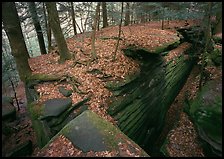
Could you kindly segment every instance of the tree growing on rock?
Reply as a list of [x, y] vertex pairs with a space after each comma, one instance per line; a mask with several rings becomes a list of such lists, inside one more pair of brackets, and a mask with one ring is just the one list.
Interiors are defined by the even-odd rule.
[[12, 54], [15, 59], [16, 63], [16, 66], [19, 73], [20, 78], [24, 83], [26, 79], [26, 78], [31, 75], [32, 72], [30, 67], [28, 63], [29, 54], [26, 46], [22, 32], [21, 25], [20, 27], [20, 22], [16, 8], [15, 3], [16, 2], [3, 2], [2, 5], [2, 19], [5, 31], [9, 40], [10, 45]]
[[51, 28], [53, 32], [59, 50], [60, 58], [59, 62], [62, 63], [63, 63], [67, 60], [71, 59], [71, 54], [70, 54], [68, 49], [67, 44], [64, 37], [61, 29], [60, 24], [59, 18], [55, 2], [46, 2], [46, 6], [48, 14], [50, 20]]

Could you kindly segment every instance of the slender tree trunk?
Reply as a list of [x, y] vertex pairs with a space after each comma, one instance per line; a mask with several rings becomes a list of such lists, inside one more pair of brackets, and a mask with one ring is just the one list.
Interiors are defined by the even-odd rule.
[[130, 15], [129, 2], [126, 2], [126, 8], [125, 15], [125, 19], [124, 26], [125, 26], [129, 25], [130, 21]]
[[164, 8], [162, 11], [163, 18], [162, 16], [162, 28], [160, 29], [164, 30]]
[[92, 27], [92, 32], [91, 41], [92, 39], [91, 44], [91, 48], [92, 60], [98, 59], [97, 58], [97, 57], [95, 49], [95, 36], [96, 32], [97, 22], [99, 19], [100, 4], [100, 2], [98, 2], [96, 8], [96, 10], [94, 20]]
[[75, 24], [76, 24], [80, 32], [81, 35], [83, 33], [80, 27], [76, 21], [75, 19]]
[[103, 23], [103, 28], [107, 27], [108, 26], [107, 13], [106, 2], [102, 2], [102, 9]]
[[84, 27], [83, 24], [83, 17], [81, 15], [80, 19], [81, 23], [82, 32], [85, 33]]
[[90, 7], [88, 7], [87, 14], [84, 24], [84, 29], [86, 32], [87, 21], [89, 17], [90, 9], [89, 11]]
[[199, 84], [199, 90], [201, 90], [204, 77], [205, 77], [205, 68], [207, 64], [206, 60], [205, 60], [207, 55], [213, 51], [213, 45], [211, 29], [211, 14], [212, 2], [207, 2], [207, 6], [205, 12], [206, 10], [206, 14], [204, 18], [204, 29], [205, 41], [205, 45], [204, 52], [202, 56], [202, 61], [201, 72]]
[[116, 59], [116, 55], [118, 48], [120, 39], [121, 31], [122, 20], [123, 10], [123, 3], [122, 1], [121, 15], [120, 24], [119, 25], [119, 29], [118, 38], [115, 50], [113, 57], [113, 61], [117, 60]]
[[222, 6], [220, 3], [219, 8], [220, 6], [219, 10], [221, 10], [217, 12], [216, 17], [216, 23], [214, 33], [216, 34], [217, 33], [221, 33], [222, 31]]
[[[10, 74], [6, 74], [9, 76], [7, 76], [9, 81], [10, 81], [14, 94], [14, 95], [16, 102], [18, 110], [19, 112], [20, 109], [18, 101], [16, 92], [15, 87], [13, 81], [13, 80], [10, 76]], [[7, 53], [5, 48], [3, 45], [3, 49], [5, 50], [5, 53], [2, 54], [4, 55], [2, 56], [5, 61], [7, 61], [6, 56], [5, 58], [5, 54], [6, 52]], [[10, 60], [9, 65], [10, 68], [8, 69], [13, 69], [13, 66]]]
[[63, 63], [67, 60], [71, 59], [71, 54], [70, 54], [68, 49], [67, 44], [64, 37], [61, 29], [60, 24], [59, 18], [55, 2], [46, 2], [46, 6], [49, 18], [50, 18], [51, 28], [53, 32], [55, 38], [58, 46], [60, 57], [59, 63]]
[[73, 2], [70, 2], [71, 8], [72, 22], [73, 25], [74, 35], [77, 35], [77, 31], [75, 21], [75, 16], [74, 9]]
[[12, 81], [10, 77], [8, 75], [8, 78], [10, 82], [13, 89], [14, 95], [16, 102], [18, 110], [19, 112], [20, 109], [18, 101], [16, 92], [13, 81]]
[[97, 26], [97, 31], [101, 30], [100, 29], [100, 6], [99, 9], [98, 15]]
[[44, 41], [42, 30], [39, 22], [37, 13], [36, 11], [35, 2], [28, 2], [29, 6], [29, 10], [31, 14], [31, 18], [32, 17], [35, 28], [37, 34], [40, 50], [42, 55], [43, 54], [47, 54]]
[[46, 13], [45, 2], [43, 2], [44, 15], [45, 19], [45, 25], [47, 33], [48, 45], [48, 52], [49, 54], [52, 49], [51, 42], [52, 44], [51, 39], [51, 30], [50, 25], [49, 16], [46, 15]]
[[28, 60], [29, 56], [22, 32], [21, 26], [20, 25], [20, 21], [17, 12], [15, 4], [15, 2], [3, 2], [2, 5], [2, 19], [4, 27], [5, 30], [9, 40], [12, 52], [13, 57], [14, 56], [19, 74], [20, 78], [24, 83], [26, 79], [26, 77], [30, 76], [32, 72], [28, 63]]
[[44, 11], [46, 18], [45, 19], [46, 23], [45, 23], [47, 31], [48, 46], [48, 54], [52, 49], [52, 37], [51, 28], [49, 15], [46, 16], [46, 11], [47, 13], [45, 6], [46, 5], [44, 1], [43, 4]]

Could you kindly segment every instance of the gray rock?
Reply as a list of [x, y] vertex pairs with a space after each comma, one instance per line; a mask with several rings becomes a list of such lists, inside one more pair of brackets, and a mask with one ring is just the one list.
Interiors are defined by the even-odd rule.
[[41, 119], [44, 119], [48, 117], [56, 117], [63, 113], [65, 110], [72, 106], [72, 99], [70, 98], [63, 99], [61, 98], [56, 98], [54, 99], [50, 99], [44, 102], [43, 107], [43, 117], [42, 115]]
[[66, 97], [68, 97], [72, 95], [72, 90], [66, 90], [65, 87], [61, 86], [58, 87], [60, 93], [61, 93]]

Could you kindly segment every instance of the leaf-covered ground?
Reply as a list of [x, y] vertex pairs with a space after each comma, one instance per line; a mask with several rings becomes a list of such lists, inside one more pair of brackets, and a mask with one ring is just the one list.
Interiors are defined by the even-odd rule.
[[[34, 74], [40, 73], [58, 75], [65, 75], [74, 76], [81, 85], [77, 88], [84, 93], [77, 92], [73, 92], [71, 98], [72, 96], [73, 103], [77, 103], [87, 96], [92, 95], [89, 104], [89, 109], [95, 112], [102, 117], [107, 120], [114, 123], [114, 120], [106, 112], [108, 106], [106, 101], [112, 94], [109, 90], [105, 88], [105, 80], [100, 77], [105, 76], [110, 77], [109, 80], [116, 79], [125, 79], [123, 78], [139, 70], [139, 64], [132, 59], [127, 57], [123, 54], [122, 49], [128, 46], [133, 45], [145, 48], [145, 49], [152, 50], [156, 47], [160, 46], [165, 43], [169, 43], [177, 39], [177, 34], [175, 30], [165, 30], [155, 29], [156, 27], [160, 29], [160, 23], [151, 22], [143, 24], [122, 27], [121, 41], [120, 42], [119, 48], [116, 54], [116, 59], [114, 62], [112, 59], [114, 53], [117, 40], [113, 37], [118, 37], [118, 26], [110, 27], [100, 30], [96, 35], [96, 52], [98, 59], [92, 62], [88, 62], [91, 60], [91, 34], [79, 35], [76, 37], [67, 39], [67, 43], [69, 50], [75, 59], [66, 61], [64, 64], [59, 64], [58, 61], [59, 57], [57, 47], [51, 53], [33, 58], [29, 59], [30, 66]], [[60, 97], [63, 98], [63, 95], [59, 93], [58, 86], [62, 85], [69, 89], [73, 89], [70, 84], [58, 84], [58, 82], [50, 83], [46, 82], [46, 83], [37, 85], [36, 88], [41, 95], [39, 101], [42, 102], [48, 99]], [[180, 25], [177, 27], [185, 26], [186, 21], [173, 21], [168, 23], [170, 27]], [[90, 70], [100, 69], [101, 75], [88, 73]], [[170, 58], [176, 55], [174, 51], [169, 57]], [[196, 25], [195, 21], [189, 21], [189, 23]]]
[[[109, 121], [115, 124], [116, 122], [113, 118], [106, 113], [108, 106], [107, 101], [112, 94], [109, 90], [104, 87], [107, 80], [119, 79], [124, 79], [124, 77], [136, 71], [139, 71], [139, 64], [130, 58], [128, 58], [122, 53], [122, 49], [130, 45], [134, 45], [143, 47], [149, 50], [151, 50], [162, 43], [167, 43], [176, 35], [175, 28], [178, 27], [187, 27], [191, 25], [197, 25], [199, 21], [170, 21], [169, 24], [166, 20], [165, 25], [166, 30], [160, 30], [161, 26], [161, 22], [150, 22], [142, 24], [135, 24], [131, 26], [122, 27], [122, 31], [120, 44], [115, 61], [112, 61], [112, 57], [114, 53], [117, 40], [113, 37], [118, 37], [118, 27], [109, 27], [97, 32], [96, 47], [96, 51], [98, 59], [92, 62], [89, 62], [91, 58], [91, 38], [90, 40], [91, 33], [81, 34], [76, 37], [67, 39], [68, 48], [75, 58], [67, 61], [63, 64], [58, 63], [59, 56], [56, 48], [49, 54], [29, 59], [30, 66], [34, 74], [40, 73], [58, 75], [65, 75], [74, 76], [80, 84], [77, 88], [83, 93], [73, 92], [72, 97], [73, 103], [77, 103], [87, 96], [92, 95], [91, 99], [88, 103], [89, 105], [89, 109], [95, 112], [100, 116]], [[55, 82], [45, 82], [36, 86], [37, 91], [40, 93], [40, 102], [46, 101], [48, 99], [60, 97], [65, 98], [60, 92], [59, 94], [58, 86], [62, 85], [69, 89], [73, 89], [70, 84]], [[81, 155], [79, 150], [74, 150], [74, 148], [62, 135], [56, 140], [68, 146], [62, 146], [60, 152], [46, 152], [46, 156], [67, 156], [59, 153], [70, 151], [73, 151], [69, 154], [72, 156], [77, 156]], [[117, 155], [112, 153], [104, 152], [97, 154], [91, 153], [84, 154], [84, 156], [112, 156]], [[184, 104], [180, 102], [181, 103], [176, 104], [175, 108], [171, 106], [169, 113], [171, 117], [176, 115], [175, 109]], [[174, 50], [171, 54], [165, 58], [168, 60], [178, 55], [178, 50]], [[219, 70], [210, 68], [210, 69], [214, 76], [220, 76]], [[100, 70], [101, 74], [97, 74], [87, 73], [95, 69]], [[186, 139], [190, 136], [181, 133], [179, 140], [180, 142], [182, 137]], [[192, 84], [190, 81], [184, 88], [191, 88]], [[16, 144], [10, 140], [15, 140], [11, 137], [8, 141], [11, 145]], [[178, 148], [173, 151], [173, 157], [178, 152]], [[197, 92], [196, 88], [190, 90], [190, 91]], [[183, 125], [190, 122], [179, 122]], [[197, 78], [194, 78], [192, 82], [196, 82]], [[182, 46], [186, 47], [187, 44], [183, 43]], [[38, 151], [38, 147], [34, 153], [35, 155]], [[35, 137], [31, 140], [35, 143]], [[168, 116], [167, 122], [171, 121]], [[54, 147], [59, 145], [50, 145]], [[182, 153], [180, 149], [178, 153]], [[22, 134], [23, 138], [25, 133]], [[186, 128], [191, 125], [187, 125]]]

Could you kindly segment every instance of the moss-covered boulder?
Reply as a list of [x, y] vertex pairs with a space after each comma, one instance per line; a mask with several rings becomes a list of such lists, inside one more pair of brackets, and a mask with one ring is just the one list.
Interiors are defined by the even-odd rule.
[[198, 131], [199, 135], [203, 142], [204, 149], [207, 156], [222, 156], [222, 80], [217, 80], [215, 81], [210, 81], [203, 87], [201, 91], [196, 98], [192, 103], [190, 107], [189, 113]]
[[[70, 97], [65, 99], [60, 98], [50, 99], [42, 103], [37, 101], [33, 101], [33, 102], [28, 104], [28, 109], [31, 117], [32, 123], [32, 125], [36, 133], [38, 146], [41, 147], [45, 146], [50, 139], [56, 134], [70, 121], [80, 114], [84, 107], [85, 107], [86, 110], [86, 106], [84, 104], [91, 98], [88, 97], [72, 105], [72, 101]], [[75, 112], [72, 110], [80, 108], [80, 110]]]
[[[131, 82], [124, 85], [115, 84], [113, 91], [114, 95], [111, 103], [107, 111], [110, 115], [114, 117], [120, 130], [133, 140], [148, 152], [152, 152], [155, 148], [154, 144], [157, 140], [158, 137], [161, 132], [164, 125], [165, 116], [171, 104], [174, 100], [183, 86], [189, 74], [193, 67], [194, 59], [190, 57], [192, 44], [185, 47], [182, 47], [186, 45], [179, 45], [177, 48], [170, 51], [164, 55], [157, 54], [153, 54], [142, 50], [136, 53], [136, 50], [128, 50], [137, 56], [140, 63], [141, 68], [140, 75], [132, 80]], [[184, 58], [187, 54], [190, 58]]]
[[[48, 156], [45, 154], [50, 151], [56, 151], [61, 149], [66, 143], [58, 143], [55, 141], [59, 136], [63, 136], [67, 138], [72, 144], [75, 148], [81, 151], [81, 153], [87, 153], [91, 151], [95, 153], [101, 152], [105, 152], [109, 153], [113, 151], [114, 156], [134, 156], [132, 155], [139, 156], [149, 156], [142, 149], [129, 138], [125, 135], [116, 127], [107, 121], [101, 118], [96, 114], [89, 110], [87, 110], [81, 114], [70, 122], [54, 137], [53, 136], [52, 140], [41, 150], [46, 153], [41, 156]], [[65, 148], [63, 153], [69, 153], [69, 149]], [[79, 153], [73, 153], [73, 157], [81, 155]], [[56, 150], [51, 148], [56, 144], [58, 144]]]

